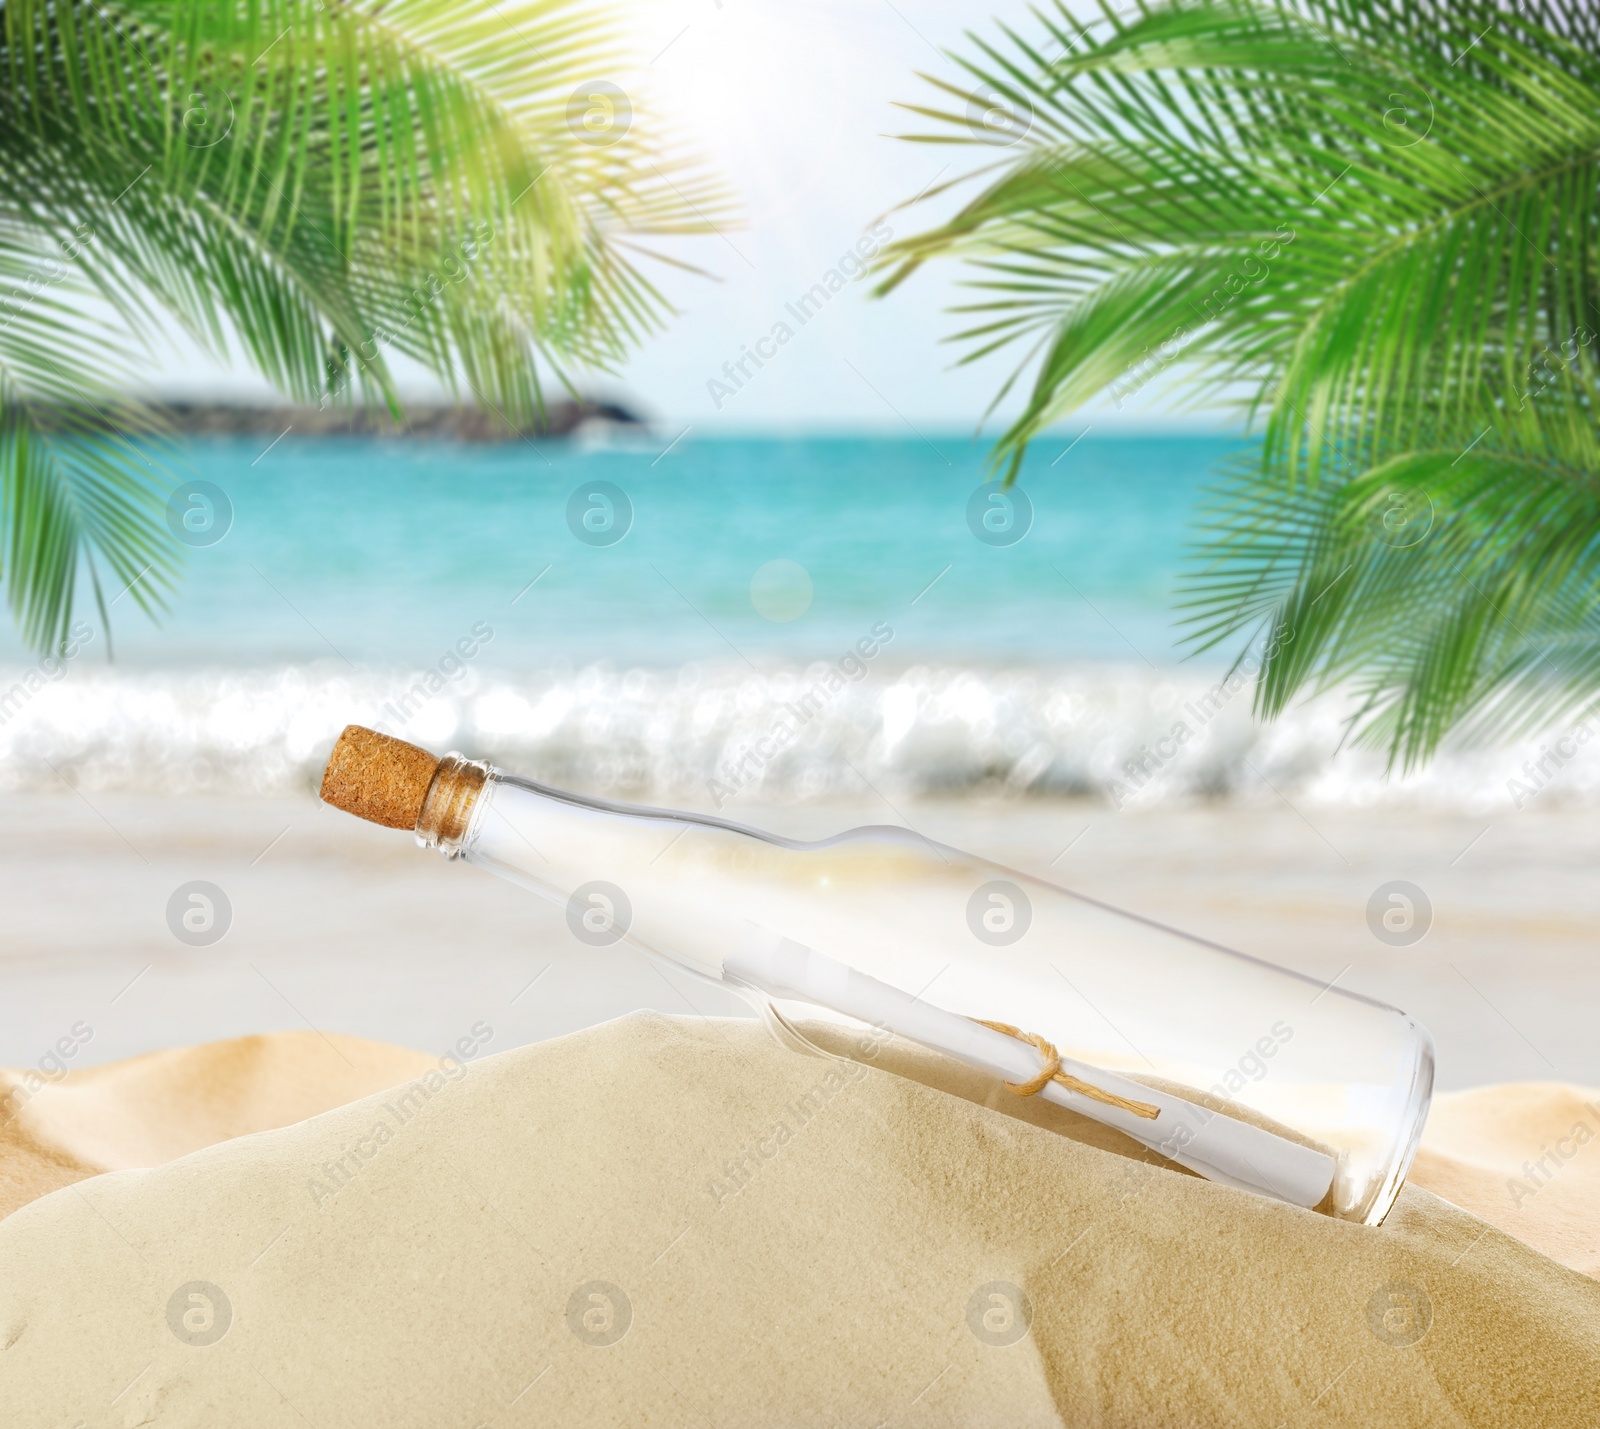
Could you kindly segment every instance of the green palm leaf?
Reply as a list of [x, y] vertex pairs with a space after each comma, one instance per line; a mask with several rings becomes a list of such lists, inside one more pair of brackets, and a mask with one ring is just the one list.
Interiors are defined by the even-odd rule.
[[[1040, 15], [1042, 33], [956, 56], [977, 85], [1028, 129], [999, 172], [980, 166], [981, 191], [951, 220], [894, 246], [885, 291], [934, 255], [968, 259], [975, 296], [958, 339], [973, 356], [1026, 338], [1027, 402], [995, 449], [1008, 478], [1042, 429], [1107, 389], [1121, 399], [1157, 375], [1185, 378], [1194, 401], [1240, 400], [1263, 434], [1260, 459], [1230, 471], [1209, 512], [1187, 607], [1200, 648], [1269, 625], [1275, 632], [1257, 691], [1258, 712], [1272, 716], [1302, 692], [1343, 684], [1359, 692], [1361, 733], [1407, 763], [1427, 758], [1453, 729], [1479, 738], [1530, 728], [1577, 709], [1600, 689], [1600, 443], [1594, 421], [1600, 368], [1600, 23], [1588, 8], [1357, 0], [1173, 0], [1083, 27], [1060, 5]], [[937, 127], [912, 139], [984, 141], [963, 109], [918, 107]], [[940, 85], [947, 99], [967, 100], [960, 85]]]
[[[600, 77], [623, 66], [615, 27], [578, 0], [380, 0], [322, 4], [296, 0], [130, 0], [113, 5], [4, 0], [0, 52], [0, 520], [7, 598], [30, 643], [47, 649], [63, 637], [84, 563], [97, 550], [117, 577], [149, 572], [131, 590], [151, 610], [175, 568], [160, 518], [161, 481], [140, 453], [151, 415], [123, 399], [136, 350], [173, 320], [219, 359], [236, 353], [295, 401], [380, 401], [399, 412], [390, 361], [402, 353], [520, 427], [537, 416], [547, 380], [570, 384], [576, 368], [610, 368], [669, 311], [643, 265], [650, 236], [698, 231], [727, 211], [723, 190], [634, 114], [626, 95]], [[83, 340], [84, 313], [105, 313], [106, 330]], [[67, 253], [66, 273], [38, 277]]]

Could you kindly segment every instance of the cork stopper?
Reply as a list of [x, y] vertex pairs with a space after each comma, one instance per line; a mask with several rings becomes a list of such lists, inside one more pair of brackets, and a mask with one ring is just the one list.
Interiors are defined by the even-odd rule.
[[324, 802], [359, 817], [388, 827], [415, 830], [440, 760], [436, 756], [412, 744], [357, 725], [346, 726], [334, 747], [323, 776], [320, 794]]

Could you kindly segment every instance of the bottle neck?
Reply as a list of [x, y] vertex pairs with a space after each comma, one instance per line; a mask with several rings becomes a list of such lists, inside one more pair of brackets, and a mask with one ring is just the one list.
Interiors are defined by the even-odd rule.
[[597, 813], [617, 815], [632, 821], [653, 821], [722, 830], [793, 850], [808, 847], [804, 841], [790, 839], [712, 815], [622, 803], [597, 797], [581, 795], [511, 774], [485, 761], [470, 760], [455, 751], [441, 757], [414, 826], [418, 846], [436, 849], [453, 859], [463, 856], [471, 837], [474, 816], [487, 800], [489, 785], [506, 785], [538, 796], [556, 805]]
[[494, 771], [487, 761], [469, 760], [457, 753], [449, 753], [440, 760], [417, 818], [415, 833], [418, 844], [425, 848], [437, 848], [449, 858], [460, 858], [480, 794]]

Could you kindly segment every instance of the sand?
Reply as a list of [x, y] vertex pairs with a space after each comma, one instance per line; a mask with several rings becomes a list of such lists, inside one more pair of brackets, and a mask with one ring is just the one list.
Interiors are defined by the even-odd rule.
[[[115, 1170], [35, 1199], [0, 1223], [0, 1397], [17, 1423], [117, 1426], [372, 1424], [483, 1429], [524, 1424], [1327, 1425], [1591, 1426], [1600, 1421], [1600, 1285], [1414, 1184], [1376, 1231], [1270, 1203], [1117, 1153], [1114, 1136], [1063, 1111], [1011, 1098], [984, 1076], [895, 1043], [866, 1067], [796, 1053], [751, 1022], [642, 1014], [495, 1056], [479, 1044], [449, 1062], [333, 1041], [349, 1065], [275, 1092], [309, 1043], [219, 1044], [63, 1082], [36, 1095], [22, 1114], [84, 1164], [158, 1154], [303, 1107], [392, 1068], [413, 1080], [295, 1124], [200, 1149], [151, 1170]], [[1572, 1088], [1524, 1086], [1448, 1099], [1424, 1164], [1486, 1199], [1505, 1164], [1600, 1099]], [[1587, 1140], [1514, 1212], [1558, 1240], [1599, 1216]], [[178, 1090], [203, 1069], [204, 1115], [191, 1123]], [[144, 1142], [132, 1124], [156, 1113], [163, 1129]]]
[[[570, 935], [563, 911], [496, 877], [418, 849], [410, 838], [303, 800], [133, 796], [0, 795], [0, 980], [0, 1066], [32, 1066], [79, 1020], [94, 1030], [75, 1066], [255, 1032], [314, 1027], [440, 1052], [481, 1019], [494, 1029], [493, 1051], [539, 1041], [647, 1007], [670, 1013], [737, 1014], [742, 1003], [649, 962], [625, 945], [595, 950]], [[1221, 806], [1127, 814], [1078, 801], [899, 801], [882, 802], [778, 808], [731, 803], [725, 813], [804, 838], [864, 823], [899, 823], [1245, 951], [1406, 1008], [1435, 1034], [1441, 1090], [1536, 1080], [1600, 1086], [1600, 1042], [1592, 1025], [1600, 997], [1600, 823], [1588, 811], [1535, 804], [1510, 821], [1399, 810]], [[174, 937], [164, 914], [173, 892], [192, 880], [213, 881], [231, 901], [231, 927], [215, 945], [187, 946]], [[1394, 879], [1415, 882], [1431, 899], [1432, 927], [1416, 944], [1383, 944], [1367, 922], [1372, 893]]]
[[1600, 1092], [1552, 1083], [1531, 1083], [1479, 1089], [1436, 1097], [1410, 1179], [1570, 1267], [1600, 1279]]
[[58, 1079], [36, 1068], [0, 1069], [0, 1217], [55, 1189], [107, 1171], [154, 1167], [225, 1140], [286, 1126], [422, 1074], [437, 1060], [407, 1049], [336, 1034], [285, 1032], [162, 1051], [101, 1067], [78, 1068]]

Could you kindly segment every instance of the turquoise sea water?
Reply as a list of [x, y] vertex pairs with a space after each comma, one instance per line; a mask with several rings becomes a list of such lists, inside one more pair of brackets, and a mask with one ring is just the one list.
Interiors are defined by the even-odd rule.
[[[7, 631], [0, 646], [0, 787], [275, 792], [310, 788], [345, 722], [373, 724], [436, 750], [459, 748], [571, 788], [692, 805], [732, 786], [737, 797], [898, 799], [901, 794], [1099, 795], [1121, 807], [1172, 799], [1235, 797], [1343, 802], [1402, 796], [1481, 806], [1503, 801], [1514, 750], [1443, 759], [1408, 781], [1385, 781], [1382, 757], [1340, 749], [1348, 707], [1332, 696], [1258, 726], [1247, 679], [1223, 688], [1224, 652], [1184, 661], [1174, 595], [1197, 502], [1218, 464], [1242, 445], [1222, 436], [1098, 437], [1040, 446], [1008, 511], [984, 487], [984, 448], [958, 436], [540, 443], [485, 447], [424, 442], [282, 439], [193, 441], [178, 480], [209, 485], [176, 494], [172, 521], [191, 540], [169, 614], [152, 625], [124, 594], [113, 601], [114, 663], [93, 606], [82, 609], [92, 635], [50, 679]], [[1600, 756], [1564, 774], [1562, 796], [1600, 799]]]
[[[194, 440], [182, 475], [219, 486], [232, 506], [231, 527], [219, 542], [190, 549], [170, 613], [157, 627], [120, 599], [112, 618], [118, 659], [131, 667], [262, 666], [327, 659], [356, 665], [426, 663], [482, 622], [496, 633], [484, 657], [502, 669], [595, 663], [661, 666], [696, 660], [803, 660], [843, 649], [879, 621], [892, 626], [896, 660], [937, 659], [966, 663], [1175, 660], [1172, 590], [1191, 508], [1215, 461], [1240, 445], [1223, 437], [1098, 438], [1091, 433], [1051, 466], [1062, 443], [1041, 450], [1023, 487], [1033, 509], [1030, 530], [1012, 545], [984, 544], [968, 526], [968, 500], [984, 480], [985, 448], [961, 436], [681, 441], [663, 456], [664, 441], [605, 447], [555, 443], [489, 446], [296, 438], [292, 432], [264, 454], [268, 439]], [[631, 526], [615, 544], [587, 544], [572, 531], [566, 513], [574, 491], [602, 481], [622, 490], [632, 508]], [[770, 561], [798, 562], [812, 583], [811, 605], [794, 619], [769, 620], [752, 603], [751, 578]], [[775, 573], [781, 616], [803, 599], [803, 579], [787, 566]], [[592, 524], [605, 525], [604, 501], [582, 498]]]

